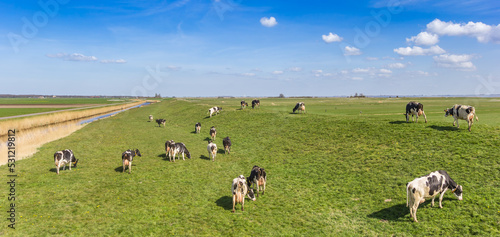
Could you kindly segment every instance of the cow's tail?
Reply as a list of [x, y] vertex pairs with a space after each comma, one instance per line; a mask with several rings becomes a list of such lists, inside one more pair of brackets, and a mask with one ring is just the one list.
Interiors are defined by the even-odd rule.
[[409, 194], [409, 182], [406, 187], [407, 195], [407, 201], [406, 205], [408, 208], [409, 202], [409, 196], [408, 198]]
[[473, 113], [475, 117], [476, 121], [478, 121], [478, 117], [475, 113], [475, 111], [473, 111]]

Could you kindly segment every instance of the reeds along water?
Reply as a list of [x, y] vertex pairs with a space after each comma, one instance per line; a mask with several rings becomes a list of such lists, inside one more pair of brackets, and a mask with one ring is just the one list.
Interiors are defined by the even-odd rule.
[[[96, 116], [135, 106], [144, 102], [138, 102], [129, 104], [93, 109], [82, 111], [57, 112], [53, 114], [38, 116], [30, 118], [19, 119], [3, 121], [0, 124], [1, 131], [0, 140], [0, 165], [5, 165], [8, 161], [8, 150], [7, 141], [8, 135], [7, 133], [9, 129], [15, 129], [15, 153], [16, 161], [29, 157], [36, 153], [38, 148], [44, 144], [61, 138], [67, 136], [86, 125], [80, 125], [81, 121], [88, 119], [90, 117]], [[49, 160], [54, 157], [48, 157]]]

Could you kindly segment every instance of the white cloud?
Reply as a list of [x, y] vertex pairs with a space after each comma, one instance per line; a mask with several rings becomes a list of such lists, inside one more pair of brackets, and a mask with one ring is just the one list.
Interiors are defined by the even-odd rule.
[[457, 36], [464, 36], [475, 37], [479, 42], [484, 43], [492, 42], [496, 43], [500, 43], [500, 25], [488, 25], [481, 22], [474, 22], [470, 21], [466, 24], [462, 23], [445, 22], [438, 19], [435, 19], [427, 25], [427, 31], [434, 33], [438, 35]]
[[177, 71], [181, 69], [181, 67], [179, 66], [170, 65], [166, 67], [168, 70]]
[[344, 50], [344, 55], [348, 55], [352, 56], [357, 55], [361, 55], [362, 53], [359, 49], [354, 47], [346, 46]]
[[273, 71], [272, 74], [276, 75], [280, 75], [284, 73], [283, 71], [280, 71], [276, 70], [278, 71]]
[[365, 78], [359, 77], [351, 77], [352, 80], [362, 80]]
[[424, 71], [418, 71], [416, 72], [418, 75], [425, 76], [429, 76], [429, 73]]
[[251, 77], [256, 75], [255, 74], [255, 73], [243, 73], [240, 75], [245, 76]]
[[267, 17], [262, 17], [260, 20], [260, 22], [263, 26], [268, 27], [273, 27], [278, 24], [278, 23], [274, 17], [266, 18]]
[[461, 55], [447, 54], [445, 54], [441, 55], [432, 57], [439, 67], [451, 68], [461, 70], [467, 70], [465, 71], [475, 70], [476, 68], [474, 64], [470, 61], [473, 57], [472, 55], [463, 54]]
[[394, 52], [404, 56], [426, 55], [433, 55], [446, 53], [447, 52], [438, 46], [436, 45], [426, 49], [417, 46], [402, 48], [394, 49]]
[[370, 69], [368, 68], [356, 68], [351, 71], [354, 73], [366, 73], [370, 72]]
[[83, 61], [87, 62], [92, 61], [97, 61], [97, 58], [94, 56], [86, 56], [82, 54], [77, 53], [69, 54], [63, 53], [59, 53], [57, 54], [48, 54], [45, 56], [52, 58], [60, 58], [67, 61]]
[[388, 65], [388, 67], [394, 69], [398, 69], [405, 68], [406, 66], [406, 64], [401, 63], [397, 62], [399, 63], [392, 63]]
[[327, 43], [338, 42], [340, 42], [344, 39], [336, 34], [334, 34], [330, 32], [329, 35], [322, 35], [322, 39]]
[[376, 61], [380, 59], [376, 57], [375, 57], [366, 57], [365, 59], [369, 61]]
[[312, 70], [312, 73], [319, 74], [323, 73], [323, 70], [319, 69], [317, 70]]
[[119, 59], [115, 60], [102, 60], [99, 62], [103, 63], [107, 63], [105, 64], [110, 63], [114, 63], [121, 64], [126, 63], [126, 60], [122, 59]]
[[292, 67], [287, 70], [294, 72], [298, 72], [302, 71], [302, 68], [298, 67]]
[[385, 74], [390, 74], [393, 72], [391, 70], [387, 69], [380, 69], [379, 72]]
[[421, 32], [416, 36], [410, 37], [412, 38], [408, 38], [405, 40], [409, 43], [413, 42], [417, 45], [424, 45], [428, 46], [437, 44], [439, 41], [439, 37], [438, 35], [426, 32]]

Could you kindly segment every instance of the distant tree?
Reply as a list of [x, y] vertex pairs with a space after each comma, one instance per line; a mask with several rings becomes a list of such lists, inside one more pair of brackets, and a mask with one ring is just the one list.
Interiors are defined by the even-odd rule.
[[285, 98], [284, 94], [281, 93], [279, 96], [279, 98]]

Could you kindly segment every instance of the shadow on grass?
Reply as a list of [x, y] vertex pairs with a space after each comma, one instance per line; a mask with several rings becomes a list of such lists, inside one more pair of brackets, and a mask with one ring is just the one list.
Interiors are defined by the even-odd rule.
[[220, 147], [217, 151], [217, 154], [225, 154], [225, 150], [221, 148]]
[[204, 155], [200, 155], [200, 159], [205, 160], [209, 160], [210, 162], [211, 158], [209, 157]]
[[430, 128], [440, 131], [456, 131], [457, 129], [456, 127], [452, 126], [444, 126], [432, 125], [428, 127], [430, 127]]
[[402, 218], [409, 214], [409, 210], [407, 206], [406, 208], [406, 203], [402, 203], [404, 204], [399, 204], [391, 207], [385, 208], [379, 211], [373, 212], [366, 217], [380, 219], [382, 222], [382, 220], [393, 221], [411, 221], [411, 219]]
[[397, 121], [391, 121], [388, 123], [393, 124], [405, 124], [410, 122], [408, 122], [399, 120]]
[[211, 137], [207, 137], [203, 140], [206, 141], [210, 141], [211, 139]]
[[[60, 169], [60, 172], [69, 171], [70, 171], [69, 168], [69, 166], [66, 166], [66, 170], [63, 170], [62, 166]], [[57, 168], [52, 168], [48, 170], [51, 172], [56, 173], [57, 173]], [[72, 166], [72, 169], [76, 169], [78, 167]]]
[[230, 196], [224, 196], [220, 198], [215, 202], [218, 205], [216, 206], [222, 207], [226, 210], [232, 210], [232, 197]]
[[[114, 169], [116, 171], [114, 172], [118, 172], [122, 173], [123, 171], [123, 166], [120, 166]], [[126, 169], [124, 173], [129, 173], [128, 168], [127, 166]], [[132, 168], [133, 167], [137, 165], [132, 164]]]

